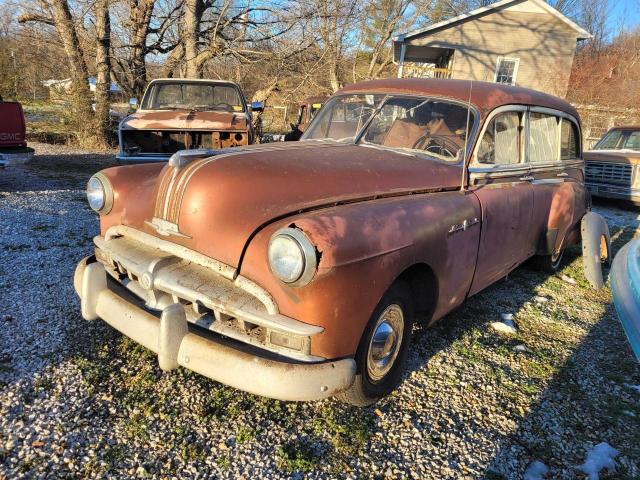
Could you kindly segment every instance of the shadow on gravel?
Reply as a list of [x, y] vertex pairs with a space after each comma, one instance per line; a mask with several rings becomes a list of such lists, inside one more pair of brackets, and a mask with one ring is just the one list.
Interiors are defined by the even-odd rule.
[[[640, 368], [635, 360], [610, 298], [609, 287], [602, 291], [587, 293], [608, 298], [599, 319], [569, 356], [560, 364], [544, 390], [538, 393], [536, 400], [517, 420], [518, 425], [514, 432], [500, 443], [500, 449], [483, 477], [490, 479], [520, 479], [524, 472], [521, 466], [530, 464], [537, 459], [551, 468], [547, 478], [562, 479], [586, 478], [578, 468], [585, 461], [588, 449], [604, 441], [621, 451], [619, 467], [615, 475], [604, 477], [628, 480], [640, 478], [640, 396], [627, 385], [640, 384]], [[633, 237], [632, 231], [638, 227], [634, 224], [622, 231], [614, 226], [610, 231], [615, 239], [612, 249], [614, 254]], [[564, 318], [565, 322], [576, 322], [575, 318]], [[536, 353], [527, 351], [527, 357]]]
[[31, 161], [24, 165], [9, 166], [0, 171], [0, 192], [18, 192], [46, 190], [84, 189], [89, 177], [100, 170], [117, 165], [115, 155], [102, 153], [92, 154], [82, 154], [72, 152], [68, 153], [41, 155], [37, 153]]

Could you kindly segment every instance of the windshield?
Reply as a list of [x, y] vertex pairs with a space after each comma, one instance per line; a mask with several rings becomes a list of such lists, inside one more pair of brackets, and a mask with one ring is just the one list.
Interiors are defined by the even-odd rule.
[[226, 84], [190, 83], [186, 82], [164, 83], [152, 84], [147, 91], [142, 103], [142, 109], [155, 110], [174, 110], [178, 109], [195, 110], [216, 110], [232, 112], [244, 112], [244, 105], [237, 89], [234, 85]]
[[631, 150], [640, 151], [640, 130], [611, 130], [599, 141], [595, 147], [598, 150]]
[[395, 96], [366, 95], [351, 95], [332, 98], [320, 112], [314, 121], [305, 139], [314, 139], [327, 138], [339, 140], [353, 139], [367, 123], [366, 129], [360, 138], [362, 143], [423, 152], [447, 161], [457, 161], [462, 157], [467, 140], [467, 122], [470, 129], [475, 123], [475, 114], [466, 106], [442, 99]]
[[302, 139], [332, 139], [340, 141], [353, 140], [364, 125], [380, 102], [384, 99], [385, 95], [349, 95], [333, 97], [318, 113]]

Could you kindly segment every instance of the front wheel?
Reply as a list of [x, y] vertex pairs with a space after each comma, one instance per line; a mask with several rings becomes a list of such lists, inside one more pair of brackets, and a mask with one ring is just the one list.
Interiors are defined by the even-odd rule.
[[400, 382], [406, 361], [413, 322], [413, 308], [409, 286], [403, 282], [396, 282], [385, 294], [374, 311], [362, 337], [356, 355], [357, 374], [353, 385], [347, 390], [337, 396], [343, 401], [358, 406], [367, 406], [372, 404], [395, 389]]

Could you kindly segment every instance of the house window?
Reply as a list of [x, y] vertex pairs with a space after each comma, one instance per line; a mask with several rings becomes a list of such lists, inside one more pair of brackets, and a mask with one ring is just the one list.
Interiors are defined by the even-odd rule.
[[517, 74], [519, 62], [519, 58], [513, 58], [499, 57], [498, 60], [496, 70], [495, 81], [498, 83], [502, 83], [511, 85], [515, 85]]

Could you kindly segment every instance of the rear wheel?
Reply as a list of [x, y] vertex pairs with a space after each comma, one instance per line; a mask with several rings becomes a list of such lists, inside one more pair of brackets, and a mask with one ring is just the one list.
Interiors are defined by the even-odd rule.
[[338, 399], [357, 406], [369, 406], [392, 391], [400, 382], [407, 356], [413, 322], [413, 309], [409, 286], [403, 282], [396, 282], [385, 294], [374, 311], [362, 337], [356, 354], [357, 374], [353, 385], [347, 390], [338, 395]]
[[531, 264], [535, 269], [549, 273], [555, 273], [560, 270], [562, 263], [564, 252], [564, 248], [559, 251], [551, 255], [537, 255], [531, 259]]

